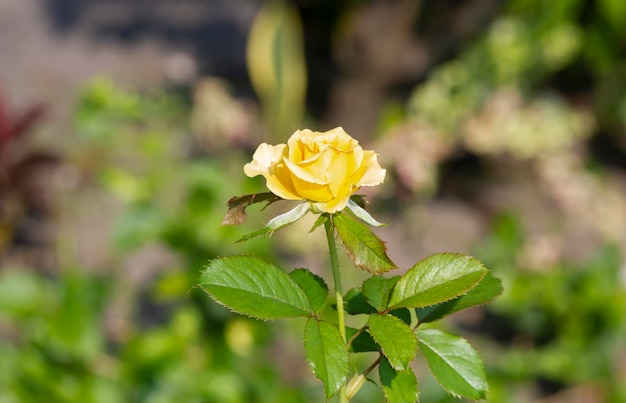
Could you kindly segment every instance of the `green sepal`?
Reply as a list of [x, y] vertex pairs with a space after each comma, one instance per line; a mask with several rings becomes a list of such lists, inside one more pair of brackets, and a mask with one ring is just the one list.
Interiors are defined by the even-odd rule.
[[325, 224], [325, 222], [329, 219], [329, 215], [327, 214], [319, 214], [317, 218], [313, 225], [309, 231], [309, 233], [313, 232], [315, 230], [319, 227]]
[[351, 199], [347, 203], [347, 209], [358, 218], [364, 222], [370, 225], [379, 227], [380, 226], [385, 226], [388, 224], [381, 223], [376, 220], [362, 207]]
[[333, 215], [332, 219], [338, 235], [343, 245], [354, 264], [359, 268], [374, 274], [381, 274], [397, 267], [394, 262], [387, 256], [385, 243], [381, 240], [364, 224], [355, 220], [347, 214], [338, 213]]
[[349, 353], [337, 326], [325, 321], [321, 321], [316, 318], [310, 318], [305, 325], [304, 344], [306, 359], [308, 365], [314, 375], [323, 383], [326, 397], [327, 399], [336, 394], [347, 379], [349, 368]]
[[389, 303], [389, 308], [394, 309], [403, 307], [416, 308], [432, 305], [443, 302], [464, 294], [478, 284], [487, 273], [487, 269], [476, 259], [470, 256], [452, 253], [438, 253], [430, 256], [419, 262], [405, 273], [396, 284], [392, 292]]
[[263, 227], [262, 229], [247, 234], [239, 238], [236, 242], [237, 243], [244, 242], [251, 239], [256, 238], [260, 236], [266, 235], [270, 236], [274, 231], [274, 230], [267, 227]]
[[304, 292], [308, 300], [310, 306], [313, 311], [318, 314], [322, 312], [326, 306], [329, 289], [325, 282], [321, 277], [314, 274], [309, 270], [304, 268], [296, 269], [289, 273], [289, 275], [298, 285]]
[[260, 230], [247, 234], [238, 239], [236, 242], [241, 242], [264, 235], [271, 235], [273, 232], [286, 227], [294, 223], [304, 217], [311, 209], [310, 203], [307, 202], [301, 203], [291, 210], [287, 212], [275, 217], [269, 221], [265, 227]]
[[485, 399], [488, 388], [487, 380], [482, 361], [477, 353], [465, 339], [436, 329], [421, 329], [416, 331], [419, 347], [424, 356], [433, 375], [444, 389], [455, 396], [468, 398], [474, 400]]
[[354, 194], [350, 196], [350, 200], [358, 205], [360, 207], [364, 209], [367, 203], [366, 200], [365, 200], [367, 196], [363, 194]]
[[503, 290], [502, 285], [500, 280], [489, 273], [470, 291], [463, 295], [448, 301], [427, 307], [417, 308], [416, 313], [420, 323], [427, 323], [435, 321], [464, 309], [485, 304], [491, 302], [501, 294]]
[[305, 293], [291, 277], [271, 264], [257, 257], [243, 256], [232, 256], [212, 260], [202, 272], [200, 278], [199, 285], [205, 291], [217, 302], [238, 313], [261, 319], [278, 319], [311, 315], [311, 310], [308, 299]]
[[386, 314], [371, 314], [368, 323], [368, 330], [378, 345], [380, 345], [382, 352], [396, 370], [404, 370], [409, 368], [409, 364], [415, 357], [417, 350], [417, 340], [415, 334], [407, 324], [397, 317]]
[[402, 371], [398, 371], [392, 367], [388, 360], [383, 357], [379, 365], [379, 373], [381, 384], [385, 398], [388, 403], [398, 403], [419, 402], [419, 393], [417, 379], [413, 371], [409, 368]]

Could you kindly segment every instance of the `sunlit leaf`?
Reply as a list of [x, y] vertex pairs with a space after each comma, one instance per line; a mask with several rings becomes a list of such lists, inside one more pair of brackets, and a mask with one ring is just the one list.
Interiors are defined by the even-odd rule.
[[416, 332], [419, 347], [425, 358], [432, 373], [444, 389], [456, 396], [460, 396], [476, 400], [485, 398], [488, 389], [488, 385], [482, 361], [477, 353], [465, 339], [436, 329], [421, 329]]
[[503, 290], [500, 279], [497, 278], [488, 273], [475, 287], [465, 294], [461, 296], [439, 304], [426, 307], [418, 308], [416, 310], [418, 318], [421, 323], [425, 323], [432, 322], [459, 311], [468, 308], [485, 304], [492, 301], [501, 294]]
[[381, 348], [383, 353], [395, 369], [402, 370], [409, 368], [409, 364], [415, 357], [417, 349], [417, 341], [415, 335], [409, 326], [400, 319], [394, 316], [386, 314], [371, 314], [368, 324], [369, 333]]
[[390, 298], [389, 308], [395, 309], [403, 307], [421, 307], [435, 304], [449, 300], [463, 294], [475, 286], [487, 274], [487, 269], [477, 260], [470, 256], [452, 253], [441, 253], [430, 256], [419, 262], [405, 273], [396, 284]]
[[349, 353], [338, 329], [335, 325], [324, 321], [320, 321], [315, 318], [310, 318], [306, 323], [304, 339], [304, 344], [307, 363], [315, 376], [323, 382], [325, 391], [326, 398], [330, 398], [338, 392], [341, 386], [346, 380], [348, 373]]
[[199, 285], [212, 296], [214, 300], [236, 312], [261, 319], [277, 319], [310, 315], [311, 309], [306, 294], [291, 277], [274, 266], [257, 257], [243, 256], [233, 256], [212, 260], [202, 272]]
[[371, 273], [381, 274], [397, 267], [387, 255], [385, 245], [366, 225], [359, 222], [345, 214], [337, 214], [333, 216], [333, 221], [340, 239], [348, 254], [356, 266]]
[[309, 270], [303, 268], [301, 269], [297, 269], [289, 273], [289, 275], [299, 286], [304, 292], [307, 297], [312, 310], [317, 313], [321, 313], [326, 306], [328, 293], [328, 287], [322, 278], [314, 274]]

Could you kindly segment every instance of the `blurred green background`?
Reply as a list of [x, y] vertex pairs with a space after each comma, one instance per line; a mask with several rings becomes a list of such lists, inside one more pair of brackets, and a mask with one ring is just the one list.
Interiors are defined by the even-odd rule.
[[[328, 279], [323, 233], [307, 234], [309, 222], [300, 223], [269, 238], [234, 244], [239, 237], [258, 228], [287, 206], [250, 210], [248, 222], [240, 227], [220, 226], [230, 196], [263, 191], [264, 181], [245, 177], [242, 168], [260, 142], [283, 143], [297, 127], [323, 131], [341, 125], [366, 148], [376, 150], [387, 173], [385, 185], [367, 191], [374, 216], [393, 225], [377, 230], [402, 270], [435, 251], [473, 253], [504, 281], [504, 294], [491, 305], [452, 317], [439, 325], [468, 338], [484, 358], [491, 386], [488, 402], [626, 402], [626, 3], [622, 0], [445, 0], [261, 1], [193, 0], [115, 1], [11, 0], [0, 3], [0, 402], [322, 402], [324, 393], [305, 365], [300, 321], [265, 323], [233, 315], [194, 288], [200, 269], [214, 256], [251, 253], [278, 262], [283, 269], [306, 266]], [[415, 363], [423, 402], [455, 402], [427, 374], [419, 355]], [[354, 402], [383, 402], [382, 394], [368, 383]], [[343, 261], [347, 290], [364, 276]]]

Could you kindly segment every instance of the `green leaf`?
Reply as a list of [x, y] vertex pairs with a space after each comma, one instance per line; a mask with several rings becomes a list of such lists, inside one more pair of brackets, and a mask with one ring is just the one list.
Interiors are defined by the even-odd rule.
[[485, 304], [492, 301], [501, 294], [503, 290], [500, 279], [496, 278], [489, 273], [472, 289], [467, 293], [461, 296], [445, 302], [436, 305], [415, 309], [420, 323], [425, 323], [432, 322], [459, 311], [468, 308]]
[[460, 396], [475, 400], [485, 399], [488, 388], [488, 384], [482, 362], [478, 354], [465, 339], [436, 329], [421, 329], [416, 332], [420, 349], [424, 355], [431, 371], [443, 388], [455, 396]]
[[412, 318], [411, 317], [411, 312], [406, 308], [402, 308], [390, 311], [389, 310], [389, 314], [396, 317], [400, 319], [408, 325], [409, 325], [410, 327]]
[[340, 239], [348, 254], [356, 266], [362, 269], [375, 274], [381, 274], [397, 267], [387, 255], [385, 245], [366, 225], [359, 222], [347, 215], [339, 213], [332, 216], [333, 221]]
[[270, 192], [264, 192], [266, 193], [251, 194], [235, 197], [233, 197], [227, 201], [228, 208], [227, 212], [222, 222], [222, 225], [232, 224], [234, 225], [244, 223], [246, 216], [245, 209], [253, 203], [267, 202], [268, 204], [281, 199]]
[[387, 358], [393, 367], [398, 370], [404, 370], [408, 368], [410, 363], [415, 357], [417, 349], [417, 341], [415, 335], [408, 325], [398, 318], [387, 314], [371, 314], [369, 320], [369, 332], [378, 345], [380, 345], [383, 353]]
[[[354, 353], [367, 352], [375, 352], [380, 351], [380, 347], [374, 340], [370, 334], [366, 332], [362, 332], [351, 342], [349, 350]], [[350, 327], [345, 327], [347, 340], [350, 340], [353, 336], [358, 330]]]
[[201, 274], [199, 285], [212, 296], [214, 300], [236, 312], [261, 319], [275, 319], [304, 316], [310, 316], [311, 309], [306, 294], [292, 278], [274, 266], [257, 257], [241, 256], [233, 256], [212, 260]]
[[391, 365], [388, 360], [383, 357], [379, 365], [379, 374], [382, 387], [387, 403], [396, 403], [419, 402], [419, 394], [417, 380], [414, 373], [410, 368], [402, 371], [396, 371]]
[[394, 309], [403, 307], [414, 308], [432, 305], [449, 300], [463, 294], [475, 286], [487, 274], [487, 269], [477, 260], [470, 256], [452, 253], [442, 253], [433, 255], [419, 262], [405, 273], [396, 284], [390, 298], [389, 308]]
[[298, 285], [304, 292], [307, 297], [310, 306], [313, 311], [318, 314], [322, 312], [326, 306], [328, 294], [328, 287], [322, 278], [314, 274], [308, 270], [303, 268], [301, 269], [296, 269], [288, 274]]
[[400, 278], [400, 276], [396, 276], [391, 278], [386, 278], [382, 276], [372, 276], [363, 283], [363, 294], [369, 303], [379, 312], [384, 311], [387, 307], [391, 292], [396, 283]]
[[305, 327], [304, 344], [307, 363], [315, 376], [323, 382], [326, 395], [326, 398], [330, 398], [338, 392], [341, 386], [345, 381], [348, 375], [349, 353], [338, 329], [335, 325], [324, 321], [320, 321], [315, 318], [310, 318], [307, 322]]
[[375, 308], [371, 306], [360, 289], [355, 288], [350, 290], [349, 290], [344, 299], [344, 311], [351, 315], [365, 314], [369, 314], [377, 312]]

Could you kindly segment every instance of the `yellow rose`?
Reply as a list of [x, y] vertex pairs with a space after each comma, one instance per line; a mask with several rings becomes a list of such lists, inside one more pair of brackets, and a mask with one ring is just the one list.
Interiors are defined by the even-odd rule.
[[374, 151], [362, 149], [356, 140], [347, 134], [341, 126], [326, 132], [315, 132], [308, 129], [298, 130], [292, 135], [287, 144], [271, 145], [264, 143], [259, 146], [253, 156], [253, 160], [244, 166], [244, 173], [250, 177], [261, 175], [265, 177], [267, 186], [272, 193], [284, 199], [293, 200], [308, 200], [314, 202], [317, 208], [328, 213], [334, 213], [346, 207], [350, 197], [354, 193], [362, 186], [374, 186], [382, 183], [385, 177], [386, 170], [381, 168], [377, 160], [377, 155]]

